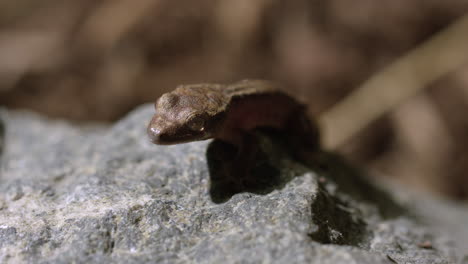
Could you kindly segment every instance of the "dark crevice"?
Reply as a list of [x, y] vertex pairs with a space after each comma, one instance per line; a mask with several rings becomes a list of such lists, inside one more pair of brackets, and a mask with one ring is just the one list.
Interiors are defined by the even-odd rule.
[[113, 253], [115, 246], [115, 242], [114, 233], [116, 232], [117, 226], [115, 222], [116, 220], [116, 216], [109, 213], [108, 217], [107, 215], [103, 224], [101, 233], [103, 237], [104, 244], [102, 249], [104, 254], [106, 254], [110, 255]]
[[110, 230], [109, 230], [105, 232], [104, 233], [103, 235], [105, 239], [105, 244], [103, 248], [103, 253], [110, 255], [113, 251], [115, 246], [115, 242], [113, 238], [112, 239], [112, 234]]
[[[107, 213], [104, 217], [104, 219], [98, 220], [97, 218], [91, 229], [87, 231], [85, 242], [86, 246], [86, 255], [91, 255], [99, 253], [107, 255], [111, 255], [113, 252], [116, 245], [115, 235], [117, 231], [116, 216], [111, 213]], [[91, 223], [80, 222], [78, 225], [84, 228]]]

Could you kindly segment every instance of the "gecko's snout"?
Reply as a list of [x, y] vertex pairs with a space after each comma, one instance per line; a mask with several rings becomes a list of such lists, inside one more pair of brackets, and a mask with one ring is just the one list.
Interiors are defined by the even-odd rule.
[[166, 122], [162, 122], [161, 118], [159, 116], [155, 115], [152, 119], [147, 128], [147, 134], [150, 140], [153, 144], [157, 144], [159, 145], [164, 144], [164, 126], [160, 125], [165, 123]]
[[161, 134], [162, 134], [160, 130], [150, 124], [147, 129], [147, 133], [149, 138], [152, 143], [157, 144], [161, 144]]
[[203, 140], [208, 138], [207, 135], [208, 135], [204, 129], [200, 129], [196, 131], [191, 130], [192, 126], [188, 127], [188, 126], [180, 123], [169, 120], [166, 117], [158, 115], [155, 115], [149, 124], [147, 128], [147, 132], [148, 136], [152, 143], [159, 145], [170, 145], [184, 143], [199, 140]]
[[162, 145], [169, 145], [179, 143], [174, 140], [174, 138], [175, 138], [173, 134], [174, 128], [173, 130], [173, 125], [164, 120], [157, 116], [155, 116], [149, 124], [147, 128], [147, 133], [150, 140], [153, 144]]

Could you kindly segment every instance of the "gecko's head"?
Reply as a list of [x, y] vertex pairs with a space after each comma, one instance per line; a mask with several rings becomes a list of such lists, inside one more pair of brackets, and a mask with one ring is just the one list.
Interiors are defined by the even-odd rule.
[[155, 144], [166, 145], [182, 143], [207, 139], [213, 137], [214, 130], [216, 126], [215, 118], [213, 114], [218, 106], [216, 100], [207, 99], [207, 94], [189, 87], [181, 87], [172, 92], [162, 95], [155, 103], [156, 112], [148, 126], [147, 131], [150, 140]]

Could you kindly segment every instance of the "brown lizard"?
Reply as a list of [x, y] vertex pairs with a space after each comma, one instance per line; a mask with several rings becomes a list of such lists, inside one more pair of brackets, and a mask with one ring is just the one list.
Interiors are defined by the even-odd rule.
[[296, 158], [302, 159], [304, 154], [312, 152], [319, 148], [319, 138], [318, 127], [307, 118], [304, 105], [280, 90], [274, 82], [260, 80], [245, 80], [230, 85], [212, 84], [181, 85], [173, 91], [162, 95], [155, 103], [156, 113], [149, 124], [147, 131], [152, 142], [161, 145], [176, 144], [213, 138], [221, 140], [237, 146], [238, 152], [230, 170], [229, 178], [242, 178], [247, 175], [258, 148], [256, 137], [252, 132], [257, 128], [266, 127], [284, 131], [290, 140], [293, 149], [299, 149], [294, 153]]
[[181, 85], [171, 92], [162, 95], [155, 104], [156, 112], [148, 126], [147, 132], [152, 142], [161, 145], [176, 144], [213, 138], [221, 140], [241, 147], [245, 138], [253, 129], [261, 127], [269, 127], [285, 131], [308, 148], [317, 148], [319, 144], [318, 127], [308, 119], [305, 112], [305, 106], [283, 92], [273, 82], [261, 80], [245, 80], [230, 85], [208, 84]]

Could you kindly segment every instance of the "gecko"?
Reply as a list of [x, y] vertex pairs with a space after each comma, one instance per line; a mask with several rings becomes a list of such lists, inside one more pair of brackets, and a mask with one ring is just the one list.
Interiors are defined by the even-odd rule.
[[160, 145], [170, 145], [209, 139], [217, 139], [231, 144], [237, 147], [238, 151], [235, 159], [232, 164], [235, 174], [247, 174], [258, 146], [253, 131], [258, 128], [266, 127], [271, 128], [284, 132], [292, 143], [292, 147], [313, 151], [319, 148], [319, 130], [316, 124], [307, 117], [306, 106], [287, 94], [274, 82], [263, 80], [245, 80], [226, 85], [211, 83], [181, 85], [171, 92], [163, 94], [155, 103], [156, 114], [152, 118], [147, 128], [147, 133], [152, 143]]
[[287, 132], [311, 149], [319, 146], [319, 135], [317, 126], [307, 118], [306, 106], [279, 89], [276, 83], [264, 80], [244, 80], [233, 84], [227, 85], [207, 83], [203, 84], [181, 85], [171, 92], [163, 94], [155, 103], [156, 114], [152, 118], [147, 129], [149, 138], [154, 144], [163, 145], [177, 144], [214, 138], [230, 143], [237, 146], [241, 146], [246, 134], [259, 127], [269, 127]]

